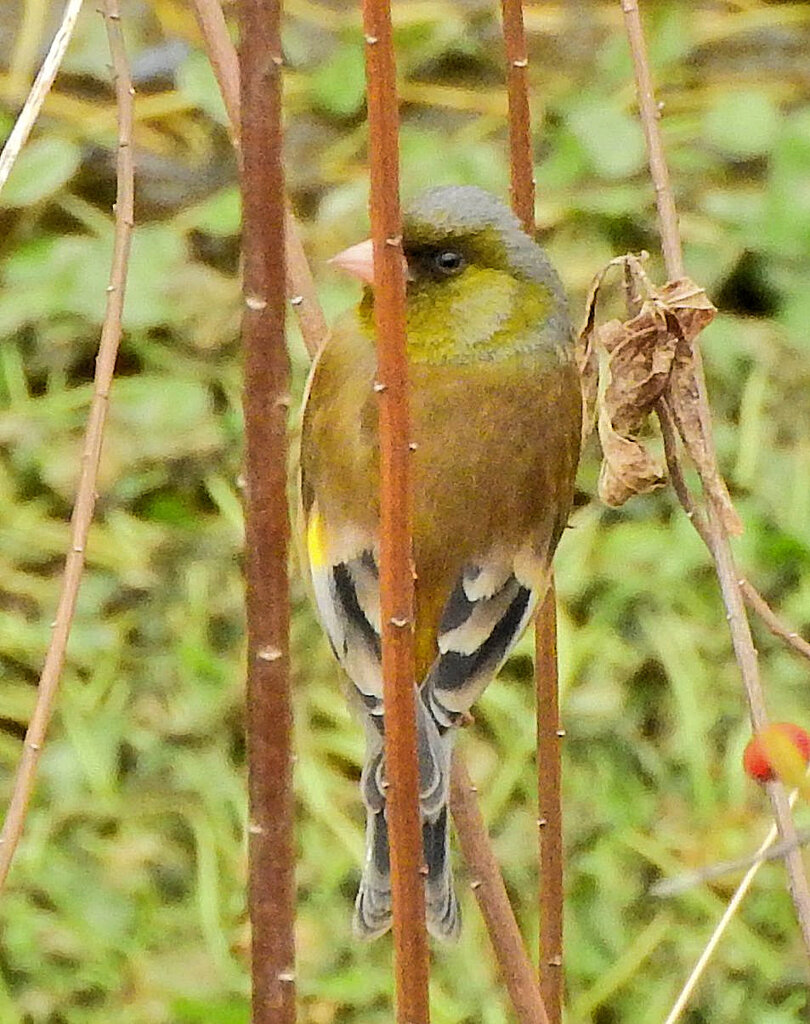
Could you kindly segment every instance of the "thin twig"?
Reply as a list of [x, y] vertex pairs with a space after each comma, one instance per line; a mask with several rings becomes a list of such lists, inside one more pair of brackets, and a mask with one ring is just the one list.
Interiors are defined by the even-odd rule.
[[0, 888], [4, 884], [22, 832], [41, 754], [63, 667], [85, 560], [85, 550], [95, 507], [97, 476], [112, 380], [122, 331], [122, 316], [134, 212], [134, 178], [132, 144], [134, 95], [119, 19], [118, 0], [103, 0], [103, 9], [113, 66], [118, 115], [117, 188], [113, 250], [105, 313], [96, 361], [93, 395], [86, 428], [81, 460], [81, 470], [71, 522], [71, 536], [53, 630], [39, 683], [36, 705], [29, 724], [9, 806], [0, 838]]
[[647, 145], [650, 169], [655, 192], [661, 235], [662, 248], [669, 277], [672, 281], [685, 275], [677, 214], [669, 179], [669, 174], [658, 124], [660, 111], [655, 99], [637, 0], [621, 0], [633, 60], [642, 125]]
[[541, 989], [551, 1024], [559, 1024], [562, 1018], [563, 976], [563, 873], [564, 869], [562, 823], [561, 779], [561, 740], [557, 663], [555, 587], [553, 581], [536, 618], [535, 663], [537, 706], [538, 827], [540, 846], [540, 977]]
[[68, 0], [65, 7], [59, 27], [17, 119], [0, 155], [0, 193], [5, 184], [16, 160], [34, 125], [47, 95], [52, 86], [67, 49], [83, 4], [83, 0]]
[[744, 598], [749, 607], [760, 617], [772, 633], [783, 640], [798, 653], [804, 657], [810, 659], [810, 644], [796, 632], [788, 629], [780, 620], [757, 589], [746, 579], [741, 577], [737, 581]]
[[231, 40], [220, 0], [192, 0], [192, 6], [202, 35], [206, 45], [206, 51], [219, 87], [228, 118], [230, 138], [238, 153], [241, 147], [240, 100], [240, 82], [239, 59], [236, 49]]
[[495, 855], [475, 795], [475, 791], [462, 759], [454, 754], [451, 790], [451, 808], [465, 862], [473, 880], [472, 886], [487, 927], [499, 966], [520, 1024], [550, 1024], [533, 966], [528, 957], [509, 900]]
[[289, 404], [289, 364], [285, 339], [284, 188], [282, 149], [281, 43], [280, 38], [281, 0], [241, 0], [239, 5], [241, 48], [241, 172], [243, 223], [242, 239], [244, 308], [242, 328], [245, 362], [246, 507], [247, 595], [247, 730], [249, 773], [249, 896], [252, 944], [253, 1024], [291, 1024], [295, 1021], [294, 946], [295, 891], [294, 876], [294, 804], [292, 774], [292, 711], [289, 669], [289, 595], [288, 572], [289, 526], [286, 501], [287, 423]]
[[[753, 863], [740, 883], [683, 987], [664, 1024], [675, 1024], [689, 1000], [728, 925], [736, 913], [762, 865], [767, 860], [763, 856], [773, 844], [778, 834], [777, 826], [773, 824], [757, 852], [758, 859]], [[795, 802], [798, 792], [794, 791], [789, 797], [789, 809]]]
[[404, 263], [399, 195], [398, 108], [390, 0], [363, 0], [370, 164], [370, 208], [374, 269], [374, 320], [376, 329], [380, 458], [380, 593], [383, 693], [385, 712], [385, 754], [393, 916], [397, 1024], [427, 1024], [429, 1017], [428, 986], [429, 967], [425, 920], [422, 834], [420, 818], [416, 720], [414, 696], [414, 611], [410, 469], [409, 375], [406, 336]]
[[735, 859], [720, 862], [680, 875], [662, 879], [650, 886], [649, 894], [660, 898], [676, 896], [693, 888], [716, 880], [728, 874], [748, 868], [757, 861], [765, 862], [783, 858], [785, 853], [795, 846], [802, 847], [810, 843], [810, 828], [797, 831], [797, 841], [793, 843], [780, 842], [768, 848], [766, 852], [759, 851]]
[[[699, 347], [693, 347], [693, 369], [704, 459], [696, 463], [706, 499], [707, 532], [725, 607], [734, 650], [745, 688], [753, 728], [759, 732], [768, 722], [757, 657], [733, 559], [728, 532], [724, 521], [725, 497], [721, 487], [711, 428], [711, 420]], [[621, 0], [635, 71], [639, 106], [649, 155], [650, 171], [655, 187], [664, 256], [669, 278], [674, 280], [683, 276], [684, 271], [677, 217], [659, 130], [658, 109], [655, 102], [637, 0]], [[807, 955], [810, 960], [810, 892], [800, 851], [795, 847], [785, 858], [791, 895], [796, 911]], [[779, 782], [767, 786], [781, 840], [790, 843], [796, 839], [796, 831], [784, 788]], [[664, 396], [672, 411], [671, 396]]]
[[[328, 335], [328, 326], [318, 299], [314, 282], [301, 240], [299, 228], [291, 211], [287, 206], [285, 226], [287, 297], [297, 316], [303, 341], [310, 357], [314, 358]], [[239, 106], [240, 102], [239, 63], [237, 52], [229, 36], [224, 16], [219, 0], [191, 0], [229, 119], [231, 138], [239, 155], [240, 149]]]
[[[707, 547], [711, 548], [708, 530], [705, 520], [688, 488], [683, 475], [677, 449], [676, 429], [666, 403], [659, 403], [657, 411], [661, 428], [670, 479], [680, 503]], [[801, 656], [810, 659], [810, 644], [801, 635], [785, 626], [771, 608], [760, 592], [745, 577], [740, 577], [737, 581], [743, 597], [750, 610], [760, 617], [773, 635], [781, 639]]]

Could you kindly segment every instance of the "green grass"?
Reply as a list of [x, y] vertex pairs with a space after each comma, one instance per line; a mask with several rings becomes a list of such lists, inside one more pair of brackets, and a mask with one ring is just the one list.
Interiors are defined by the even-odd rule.
[[[248, 1018], [240, 477], [241, 457], [237, 195], [223, 115], [185, 5], [167, 0], [124, 12], [135, 68], [168, 59], [165, 76], [138, 83], [138, 217], [124, 339], [103, 459], [99, 503], [68, 661], [26, 833], [0, 907], [0, 1019], [5, 1024], [243, 1024]], [[571, 1024], [662, 1021], [733, 889], [734, 877], [662, 902], [646, 893], [654, 878], [752, 850], [769, 825], [766, 800], [740, 772], [749, 727], [717, 589], [705, 551], [666, 490], [614, 511], [589, 501], [574, 514], [558, 558], [567, 872], [566, 973]], [[810, 8], [757, 2], [712, 9], [661, 1], [644, 5], [689, 270], [722, 308], [703, 341], [719, 453], [747, 532], [735, 545], [741, 565], [795, 629], [810, 630], [810, 298], [810, 90], [806, 75]], [[114, 127], [101, 19], [87, 8], [56, 93], [0, 203], [0, 638], [0, 789], [8, 793], [55, 609], [110, 252]], [[539, 225], [579, 312], [591, 277], [612, 255], [647, 247], [659, 272], [652, 189], [646, 175], [618, 3], [535, 5], [528, 10], [534, 91]], [[295, 579], [292, 634], [297, 756], [298, 982], [302, 1021], [313, 1024], [382, 1024], [391, 1020], [390, 940], [358, 947], [348, 929], [363, 840], [357, 780], [363, 740], [345, 707], [338, 673]], [[366, 139], [355, 14], [290, 0], [285, 31], [288, 180], [329, 317], [356, 299], [356, 292], [322, 265], [327, 257], [367, 231]], [[505, 194], [507, 179], [497, 4], [399, 4], [397, 40], [403, 90], [403, 191], [447, 181], [473, 182]], [[532, 699], [528, 638], [481, 702], [463, 743], [516, 910], [533, 949], [537, 934]], [[765, 866], [684, 1019], [691, 1024], [794, 1024], [807, 997], [803, 957], [781, 866]], [[510, 1014], [473, 899], [464, 894], [465, 932], [458, 947], [433, 951], [433, 1018], [436, 1024], [502, 1024]], [[769, 707], [776, 718], [810, 721], [807, 667], [755, 625]], [[291, 324], [293, 384], [300, 394], [307, 362]], [[580, 487], [594, 495], [598, 454], [591, 445], [582, 464]], [[191, 49], [165, 54], [154, 47], [180, 37]], [[9, 125], [19, 97], [0, 109], [0, 125]]]

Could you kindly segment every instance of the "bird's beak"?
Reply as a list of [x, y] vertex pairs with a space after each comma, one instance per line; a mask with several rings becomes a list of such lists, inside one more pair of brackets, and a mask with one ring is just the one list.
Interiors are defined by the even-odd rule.
[[[374, 285], [373, 241], [369, 238], [342, 251], [330, 259], [329, 263], [353, 275], [368, 285]], [[403, 270], [406, 280], [410, 278], [407, 262], [403, 256]]]

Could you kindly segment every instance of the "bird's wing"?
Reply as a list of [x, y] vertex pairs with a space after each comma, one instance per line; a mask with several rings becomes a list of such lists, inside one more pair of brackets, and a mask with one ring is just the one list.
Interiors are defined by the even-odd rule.
[[321, 622], [337, 659], [354, 684], [366, 713], [382, 719], [382, 694], [379, 585], [374, 537], [346, 531], [331, 535], [315, 500], [306, 513], [306, 553], [315, 601]]
[[501, 552], [465, 566], [446, 602], [439, 625], [437, 640], [438, 652], [426, 676], [422, 689], [423, 700], [441, 732], [461, 722], [475, 701], [506, 659], [528, 624], [539, 602], [545, 595], [549, 581], [549, 559], [546, 550], [539, 553], [528, 544], [521, 551], [508, 554]]

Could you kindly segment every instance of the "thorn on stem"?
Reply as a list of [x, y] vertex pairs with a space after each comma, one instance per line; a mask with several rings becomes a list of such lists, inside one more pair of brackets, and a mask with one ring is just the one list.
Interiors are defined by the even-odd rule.
[[273, 662], [282, 659], [282, 651], [277, 647], [271, 646], [267, 646], [259, 649], [256, 654], [257, 659], [269, 662]]

